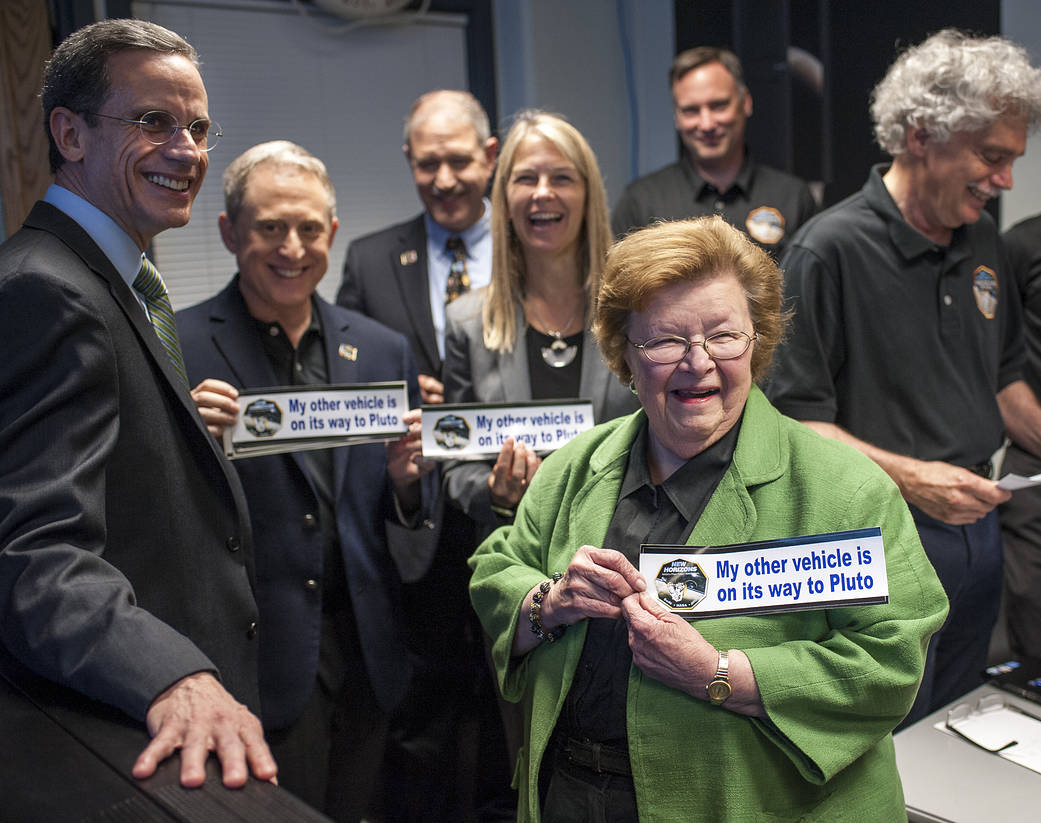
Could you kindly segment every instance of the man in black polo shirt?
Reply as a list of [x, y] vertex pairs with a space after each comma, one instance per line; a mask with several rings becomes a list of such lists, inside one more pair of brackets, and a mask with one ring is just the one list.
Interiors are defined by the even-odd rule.
[[741, 63], [731, 51], [712, 47], [700, 47], [679, 53], [670, 69], [669, 80], [675, 107], [675, 123], [685, 149], [685, 156], [678, 162], [631, 182], [622, 195], [612, 215], [612, 229], [618, 237], [660, 219], [672, 220], [716, 214], [743, 231], [765, 249], [777, 256], [795, 230], [814, 214], [817, 206], [805, 182], [789, 174], [757, 163], [749, 156], [745, 143], [746, 121], [752, 113], [752, 97], [744, 83]]
[[979, 683], [1001, 595], [1001, 542], [996, 506], [1010, 497], [990, 479], [990, 461], [1006, 431], [1041, 454], [1041, 406], [1021, 376], [1023, 350], [1019, 308], [994, 222], [983, 210], [987, 200], [1012, 187], [1011, 164], [1024, 152], [1028, 132], [1041, 120], [1041, 71], [1031, 67], [1024, 50], [998, 37], [973, 39], [947, 29], [902, 54], [873, 92], [872, 112], [878, 144], [893, 157], [892, 165], [875, 167], [862, 190], [809, 222], [794, 238], [782, 261], [790, 305], [795, 311], [792, 335], [778, 352], [767, 393], [779, 409], [826, 435], [852, 444], [880, 464], [899, 485], [951, 603], [948, 622], [932, 640], [925, 675], [911, 721], [945, 704]]

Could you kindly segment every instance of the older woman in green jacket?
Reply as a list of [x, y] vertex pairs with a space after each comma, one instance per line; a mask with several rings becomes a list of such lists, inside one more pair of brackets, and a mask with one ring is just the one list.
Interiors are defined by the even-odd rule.
[[[654, 226], [629, 236], [611, 251], [598, 303], [595, 331], [608, 365], [638, 395], [643, 409], [583, 434], [543, 462], [520, 506], [515, 523], [494, 533], [473, 556], [472, 601], [487, 631], [504, 696], [526, 706], [526, 739], [516, 768], [521, 820], [564, 821], [895, 821], [905, 813], [890, 733], [911, 706], [923, 668], [927, 641], [942, 623], [948, 606], [898, 489], [878, 467], [858, 453], [778, 414], [752, 382], [765, 373], [783, 328], [780, 273], [768, 256], [717, 217]], [[636, 567], [641, 543], [717, 546], [880, 526], [889, 585], [889, 603], [690, 620], [672, 614], [651, 594]]]

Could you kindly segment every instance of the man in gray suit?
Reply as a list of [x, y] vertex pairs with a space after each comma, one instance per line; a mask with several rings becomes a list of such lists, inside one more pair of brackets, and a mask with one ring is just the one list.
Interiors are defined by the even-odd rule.
[[55, 182], [0, 254], [0, 494], [0, 675], [33, 686], [32, 672], [96, 700], [112, 704], [146, 725], [153, 738], [132, 767], [135, 778], [149, 777], [160, 761], [180, 749], [182, 785], [203, 784], [208, 752], [217, 752], [226, 786], [242, 786], [250, 773], [267, 781], [277, 772], [257, 718], [257, 612], [252, 590], [252, 542], [245, 499], [236, 475], [208, 435], [188, 393], [165, 291], [138, 294], [145, 250], [158, 232], [187, 223], [219, 130], [212, 123], [194, 49], [175, 33], [141, 20], [108, 20], [79, 30], [60, 45], [47, 66], [42, 97]]

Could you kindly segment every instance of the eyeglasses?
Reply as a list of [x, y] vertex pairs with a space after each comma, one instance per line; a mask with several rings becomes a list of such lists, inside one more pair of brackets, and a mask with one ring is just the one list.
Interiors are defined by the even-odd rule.
[[145, 139], [156, 145], [167, 144], [181, 128], [186, 130], [200, 151], [209, 152], [214, 148], [223, 134], [220, 126], [205, 119], [198, 119], [186, 126], [181, 126], [172, 115], [163, 111], [148, 111], [138, 119], [130, 119], [112, 116], [94, 112], [84, 112], [95, 116], [114, 120], [127, 124], [138, 126]]
[[726, 360], [738, 358], [747, 351], [753, 341], [758, 339], [757, 333], [749, 334], [738, 331], [728, 330], [710, 336], [703, 340], [696, 340], [670, 335], [653, 338], [642, 343], [627, 340], [631, 345], [640, 350], [649, 361], [660, 364], [672, 364], [683, 360], [695, 345], [702, 347], [708, 356], [714, 360]]

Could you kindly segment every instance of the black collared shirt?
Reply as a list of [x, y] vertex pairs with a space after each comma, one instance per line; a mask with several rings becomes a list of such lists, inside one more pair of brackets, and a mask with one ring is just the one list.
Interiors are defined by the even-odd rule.
[[1024, 368], [1024, 378], [1036, 394], [1041, 398], [1041, 216], [1036, 216], [1017, 223], [1002, 236], [1011, 268], [1009, 281], [1014, 278], [1023, 308], [1023, 324], [1026, 349], [1026, 362]]
[[[322, 596], [323, 610], [327, 612], [342, 611], [349, 600], [346, 578], [336, 526], [335, 505], [335, 488], [333, 454], [332, 449], [303, 450], [298, 454], [307, 467], [317, 497], [318, 517], [323, 543], [323, 571]], [[262, 339], [265, 352], [280, 385], [325, 385], [329, 383], [329, 372], [325, 353], [324, 338], [317, 304], [312, 300], [311, 321], [295, 348], [279, 323], [253, 319]]]
[[968, 466], [986, 461], [1002, 442], [1004, 428], [995, 393], [1021, 376], [1023, 357], [1020, 306], [995, 225], [988, 213], [954, 231], [949, 246], [940, 246], [908, 225], [881, 179], [886, 167], [876, 166], [861, 191], [819, 215], [798, 232], [782, 259], [788, 304], [795, 311], [789, 337], [776, 351], [766, 393], [781, 412], [797, 419], [834, 422], [865, 441], [898, 454]]
[[612, 229], [617, 237], [658, 220], [676, 220], [719, 214], [729, 223], [745, 232], [764, 248], [777, 256], [797, 229], [816, 212], [816, 204], [806, 183], [797, 177], [757, 163], [749, 156], [732, 184], [723, 193], [698, 174], [686, 156], [678, 162], [629, 183], [616, 205], [612, 217]]
[[[652, 484], [648, 466], [648, 430], [645, 424], [634, 440], [614, 513], [602, 547], [620, 551], [638, 568], [640, 545], [645, 543], [676, 544], [685, 543], [732, 460], [741, 421], [718, 441], [687, 461], [660, 485]], [[628, 643], [628, 629], [623, 619], [590, 619], [584, 647], [565, 705], [559, 728], [570, 737], [604, 743], [621, 748], [627, 747], [626, 702], [632, 653]]]

